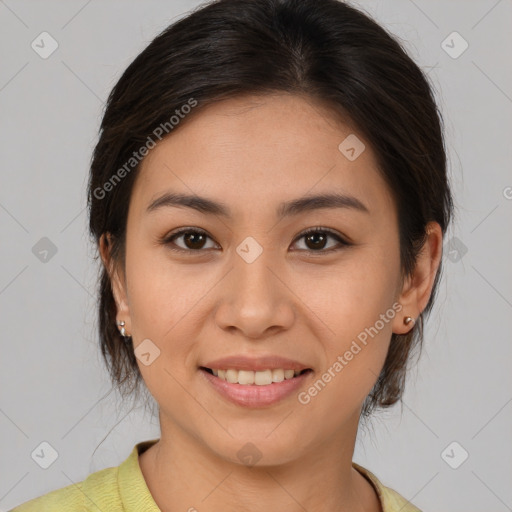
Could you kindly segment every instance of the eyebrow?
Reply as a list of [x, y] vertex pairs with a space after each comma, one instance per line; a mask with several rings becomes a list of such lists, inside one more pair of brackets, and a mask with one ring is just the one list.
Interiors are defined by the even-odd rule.
[[[369, 210], [360, 200], [353, 196], [347, 194], [333, 193], [325, 193], [316, 195], [309, 195], [296, 199], [281, 203], [276, 210], [276, 217], [280, 219], [290, 216], [297, 215], [304, 212], [322, 209], [347, 208], [369, 214]], [[149, 213], [164, 207], [185, 207], [194, 209], [205, 214], [211, 214], [221, 216], [227, 218], [232, 218], [232, 214], [230, 208], [224, 203], [215, 201], [209, 198], [179, 193], [167, 192], [152, 201], [147, 207], [146, 212]]]

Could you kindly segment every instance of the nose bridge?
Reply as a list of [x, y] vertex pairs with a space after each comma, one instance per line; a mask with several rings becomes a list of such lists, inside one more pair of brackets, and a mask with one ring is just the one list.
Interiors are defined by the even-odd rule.
[[279, 272], [279, 263], [276, 259], [276, 251], [269, 247], [265, 248], [265, 242], [260, 244], [255, 238], [247, 237], [238, 245], [233, 253], [233, 267], [222, 293], [220, 306], [217, 310], [217, 324], [224, 328], [237, 328], [246, 336], [255, 338], [262, 335], [266, 330], [272, 327], [277, 328], [289, 327], [293, 319], [293, 312], [286, 292], [286, 288], [276, 276]]
[[[276, 290], [276, 279], [275, 275], [276, 259], [275, 251], [265, 242], [267, 239], [261, 243], [254, 238], [250, 236], [244, 239], [236, 248], [236, 254], [234, 257], [234, 276], [235, 286], [238, 290], [238, 298], [251, 302], [251, 295], [256, 302], [263, 300], [267, 303], [271, 303], [278, 290]], [[239, 296], [243, 293], [243, 297]]]

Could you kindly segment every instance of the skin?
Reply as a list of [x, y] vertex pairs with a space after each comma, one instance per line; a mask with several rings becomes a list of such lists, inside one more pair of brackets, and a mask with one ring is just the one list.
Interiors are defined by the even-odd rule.
[[[349, 161], [337, 147], [353, 131], [319, 104], [306, 97], [284, 94], [230, 99], [212, 105], [187, 119], [145, 157], [133, 190], [128, 214], [125, 270], [111, 266], [103, 237], [100, 246], [103, 262], [112, 270], [113, 289], [118, 308], [117, 321], [124, 320], [135, 348], [148, 337], [161, 353], [148, 367], [137, 360], [145, 383], [159, 405], [161, 440], [138, 457], [142, 472], [157, 505], [164, 511], [267, 511], [352, 512], [381, 510], [374, 488], [351, 466], [361, 407], [383, 366], [392, 333], [407, 333], [412, 327], [403, 323], [404, 316], [417, 318], [428, 302], [442, 253], [442, 232], [437, 222], [427, 225], [429, 236], [419, 256], [414, 274], [402, 283], [400, 279], [398, 224], [396, 208], [369, 144], [355, 161]], [[301, 361], [314, 370], [301, 390], [305, 390], [346, 352], [357, 335], [376, 322], [396, 302], [403, 308], [306, 406], [298, 402], [296, 393], [272, 406], [256, 410], [232, 404], [219, 395], [204, 378], [197, 367], [219, 357], [237, 354], [275, 354]], [[280, 203], [309, 194], [334, 191], [350, 194], [367, 206], [369, 214], [351, 208], [321, 209], [278, 220], [274, 212]], [[149, 213], [145, 211], [151, 201], [168, 191], [201, 195], [228, 205], [234, 216], [229, 219], [182, 207], [164, 207]], [[190, 252], [176, 253], [159, 240], [182, 226], [207, 231], [203, 245], [188, 242], [184, 236], [174, 239], [174, 246]], [[354, 244], [346, 247], [330, 236], [324, 246], [307, 242], [300, 232], [318, 226], [332, 229]], [[264, 250], [250, 265], [235, 250], [250, 235]], [[249, 441], [263, 454], [257, 465], [246, 467], [236, 454]]]

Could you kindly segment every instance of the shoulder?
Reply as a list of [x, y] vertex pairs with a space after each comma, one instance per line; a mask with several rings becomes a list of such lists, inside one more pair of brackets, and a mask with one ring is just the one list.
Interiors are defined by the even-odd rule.
[[14, 508], [9, 512], [34, 512], [38, 511], [43, 512], [51, 512], [61, 510], [66, 510], [75, 511], [82, 510], [83, 501], [81, 497], [80, 489], [83, 484], [83, 482], [76, 484], [72, 484], [66, 487], [49, 492], [39, 497], [30, 500]]
[[383, 485], [380, 481], [372, 472], [356, 463], [353, 462], [353, 467], [369, 480], [375, 489], [379, 497], [383, 512], [422, 512], [418, 508], [393, 489], [390, 488]]
[[158, 512], [159, 510], [151, 495], [139, 466], [138, 457], [142, 452], [158, 441], [158, 438], [137, 443], [133, 448], [130, 454], [119, 466], [109, 467], [92, 473], [83, 481], [55, 490], [26, 502], [8, 512], [96, 512], [100, 511], [119, 512], [126, 510], [144, 510], [148, 512]]
[[110, 467], [91, 474], [84, 480], [78, 483], [71, 484], [65, 487], [51, 491], [43, 495], [30, 500], [16, 507], [8, 512], [60, 512], [64, 510], [68, 512], [84, 512], [90, 510], [111, 510], [116, 510], [117, 482], [118, 467]]

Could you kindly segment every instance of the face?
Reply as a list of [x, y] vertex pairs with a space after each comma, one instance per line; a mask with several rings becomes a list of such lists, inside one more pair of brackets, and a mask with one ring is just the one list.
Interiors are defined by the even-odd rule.
[[[240, 449], [250, 441], [271, 465], [296, 459], [327, 442], [331, 444], [356, 427], [363, 401], [374, 384], [383, 366], [392, 333], [399, 331], [402, 324], [398, 224], [396, 209], [387, 185], [379, 173], [374, 153], [364, 139], [312, 100], [290, 95], [235, 98], [208, 106], [159, 143], [144, 160], [133, 189], [127, 223], [125, 274], [114, 282], [119, 319], [123, 319], [132, 338], [144, 382], [159, 405], [162, 432], [178, 431], [223, 459], [240, 462]], [[281, 369], [310, 369], [299, 376], [279, 383], [256, 385], [225, 382], [201, 368], [231, 370], [229, 379], [280, 379]], [[166, 193], [200, 197], [217, 204], [188, 202], [188, 206], [165, 198]], [[366, 147], [357, 157], [360, 146], [342, 142], [352, 134]], [[216, 359], [235, 356], [240, 359], [212, 365]], [[312, 196], [331, 196], [331, 200], [305, 201]], [[246, 371], [259, 368], [261, 376]]]

